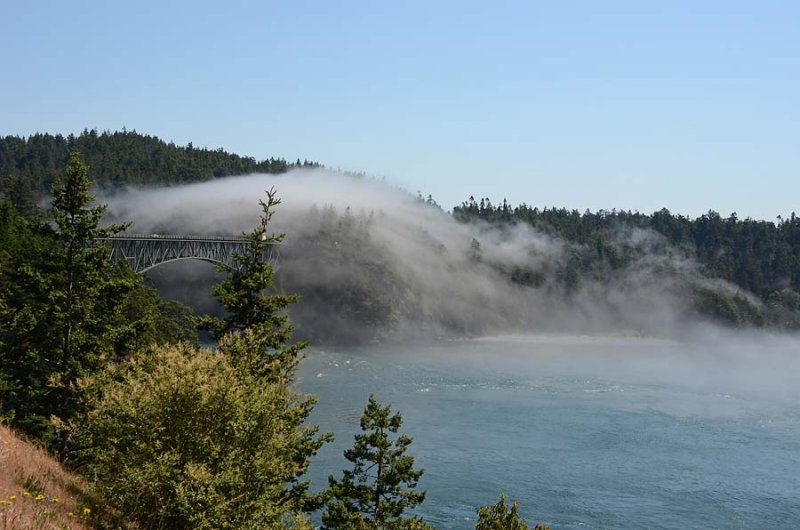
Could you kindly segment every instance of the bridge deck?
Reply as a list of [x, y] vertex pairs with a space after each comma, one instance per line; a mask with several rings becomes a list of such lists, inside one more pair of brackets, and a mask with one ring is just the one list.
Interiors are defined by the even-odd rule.
[[[235, 255], [247, 252], [249, 241], [241, 236], [216, 235], [210, 236], [158, 234], [138, 234], [124, 233], [105, 238], [97, 238], [101, 241], [108, 241], [111, 246], [111, 260], [116, 261], [126, 261], [134, 271], [143, 273], [156, 266], [168, 262], [186, 259], [197, 259], [236, 267]], [[271, 243], [264, 250], [263, 260], [275, 261], [274, 248]]]
[[154, 241], [196, 241], [241, 243], [246, 241], [246, 238], [239, 236], [231, 236], [227, 235], [213, 236], [183, 235], [161, 234], [138, 234], [122, 233], [106, 238], [97, 238], [100, 240], [131, 240]]

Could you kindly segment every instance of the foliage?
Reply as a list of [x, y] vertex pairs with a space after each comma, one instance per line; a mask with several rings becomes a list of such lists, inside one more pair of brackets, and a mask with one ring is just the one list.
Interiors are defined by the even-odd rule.
[[253, 173], [283, 173], [295, 167], [319, 167], [319, 163], [297, 160], [292, 163], [278, 157], [257, 161], [250, 157], [244, 157], [217, 149], [197, 148], [192, 145], [178, 146], [171, 142], [167, 143], [157, 137], [126, 130], [100, 133], [95, 130], [84, 130], [80, 135], [36, 134], [26, 137], [8, 136], [0, 138], [0, 179], [17, 178], [30, 189], [41, 194], [48, 191], [68, 161], [71, 150], [80, 151], [91, 168], [89, 176], [98, 186], [175, 184], [209, 180], [226, 176]]
[[127, 267], [113, 265], [103, 238], [122, 228], [118, 225], [100, 228], [105, 206], [92, 206], [94, 199], [89, 192], [88, 169], [74, 152], [63, 181], [56, 181], [52, 206], [53, 225], [37, 210], [21, 213], [8, 196], [0, 204], [0, 359], [1, 414], [11, 419], [11, 423], [33, 437], [52, 441], [51, 414], [64, 419], [79, 412], [73, 383], [77, 378], [100, 369], [108, 360], [121, 358], [147, 341], [161, 342], [193, 336], [181, 322], [186, 320], [185, 310], [159, 300]]
[[73, 431], [90, 454], [87, 476], [96, 477], [97, 486], [104, 499], [136, 520], [144, 528], [210, 528], [227, 529], [275, 527], [292, 515], [311, 508], [307, 494], [308, 484], [299, 480], [307, 470], [309, 459], [325, 441], [315, 428], [302, 426], [314, 403], [286, 386], [259, 376], [255, 367], [262, 362], [258, 355], [232, 357], [227, 351], [241, 347], [242, 336], [234, 333], [223, 340], [217, 353], [185, 344], [158, 347], [135, 354], [117, 366], [109, 365], [100, 373], [80, 380], [80, 387], [86, 394], [90, 411], [84, 424], [72, 424]]
[[[497, 225], [524, 223], [577, 245], [578, 255], [559, 275], [568, 292], [582, 277], [595, 274], [608, 277], [609, 271], [622, 270], [638, 257], [636, 247], [619, 244], [618, 234], [631, 229], [647, 229], [659, 234], [671, 248], [701, 264], [703, 275], [727, 281], [771, 304], [768, 314], [763, 314], [741, 297], [738, 301], [722, 293], [710, 294], [702, 289], [695, 290], [695, 305], [702, 314], [735, 325], [768, 325], [797, 328], [796, 322], [800, 315], [791, 315], [788, 307], [779, 305], [784, 296], [775, 294], [787, 291], [800, 292], [800, 218], [793, 213], [787, 218], [778, 217], [776, 222], [740, 218], [734, 213], [725, 218], [713, 210], [696, 218], [673, 214], [665, 209], [649, 214], [621, 210], [579, 211], [562, 208], [532, 207], [524, 203], [512, 208], [504, 199], [503, 204], [493, 205], [487, 197], [478, 201], [472, 197], [453, 209], [453, 217], [464, 222], [482, 220]], [[524, 284], [535, 283], [535, 271], [515, 271], [509, 274], [512, 280]]]
[[[210, 331], [211, 337], [218, 341], [231, 332], [249, 331], [241, 339], [247, 343], [243, 353], [254, 351], [260, 352], [264, 361], [262, 375], [288, 383], [292, 381], [303, 349], [308, 345], [304, 342], [291, 343], [293, 328], [288, 320], [286, 309], [298, 300], [298, 296], [267, 292], [273, 285], [274, 272], [268, 258], [272, 247], [283, 242], [284, 234], [272, 234], [268, 232], [269, 224], [275, 212], [274, 208], [281, 202], [273, 188], [266, 192], [267, 201], [259, 201], [262, 208], [261, 223], [252, 232], [243, 235], [247, 241], [246, 252], [233, 256], [234, 266], [218, 264], [217, 269], [227, 274], [223, 281], [213, 287], [213, 292], [229, 314], [223, 319], [207, 316], [198, 319], [199, 326]], [[229, 353], [233, 354], [239, 350], [231, 349]]]
[[72, 152], [66, 171], [65, 182], [56, 181], [53, 188], [52, 214], [56, 227], [56, 263], [60, 269], [51, 282], [53, 289], [52, 306], [56, 308], [56, 316], [62, 337], [60, 347], [62, 370], [69, 380], [81, 374], [86, 365], [97, 364], [95, 357], [102, 348], [110, 324], [101, 320], [114, 309], [113, 302], [126, 295], [133, 287], [134, 283], [131, 278], [123, 275], [113, 275], [109, 248], [98, 241], [124, 230], [127, 225], [112, 225], [106, 228], [98, 227], [106, 210], [106, 205], [89, 206], [95, 199], [89, 192], [88, 167], [82, 163], [78, 152]]
[[382, 529], [407, 528], [424, 524], [416, 518], [402, 518], [405, 509], [413, 508], [424, 500], [425, 492], [413, 492], [424, 470], [414, 469], [414, 458], [405, 452], [413, 440], [406, 435], [392, 436], [397, 434], [402, 424], [400, 413], [391, 414], [391, 408], [381, 406], [371, 395], [360, 421], [362, 433], [355, 436], [354, 446], [343, 454], [353, 465], [353, 470], [344, 470], [341, 481], [329, 476], [330, 499], [321, 519], [326, 529], [348, 529], [371, 528]]
[[[489, 506], [477, 507], [478, 520], [475, 526], [476, 530], [529, 530], [527, 524], [518, 514], [519, 504], [515, 500], [509, 508], [505, 502], [506, 496], [502, 493], [498, 502]], [[537, 522], [532, 530], [549, 530], [549, 526]]]
[[98, 227], [106, 207], [89, 205], [95, 200], [89, 193], [87, 170], [77, 153], [72, 153], [64, 181], [54, 184], [52, 210], [55, 230], [35, 219], [21, 218], [10, 203], [6, 205], [5, 234], [14, 249], [24, 248], [22, 256], [12, 255], [2, 272], [5, 279], [0, 296], [5, 303], [3, 309], [9, 315], [0, 329], [0, 338], [4, 344], [4, 378], [11, 381], [10, 399], [4, 400], [3, 409], [13, 409], [17, 425], [35, 435], [42, 436], [50, 430], [46, 419], [51, 413], [64, 419], [74, 411], [75, 397], [72, 385], [76, 378], [99, 368], [112, 349], [113, 337], [122, 330], [114, 319], [117, 314], [117, 304], [136, 284], [128, 275], [117, 274], [110, 262], [108, 247], [95, 241], [120, 230], [122, 226]]

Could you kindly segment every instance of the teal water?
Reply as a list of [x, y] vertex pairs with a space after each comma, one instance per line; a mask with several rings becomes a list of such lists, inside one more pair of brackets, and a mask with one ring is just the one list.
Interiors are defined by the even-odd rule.
[[315, 458], [310, 475], [317, 490], [329, 475], [347, 467], [341, 451], [350, 446], [369, 393], [403, 413], [403, 431], [415, 438], [410, 450], [425, 473], [420, 485], [428, 495], [417, 511], [439, 529], [473, 528], [475, 507], [495, 501], [502, 491], [519, 501], [524, 517], [549, 523], [552, 528], [632, 528], [673, 529], [698, 528], [800, 528], [800, 351], [792, 341], [710, 341], [694, 346], [659, 341], [542, 336], [454, 342], [430, 346], [378, 347], [341, 350], [314, 349], [301, 367], [300, 388], [320, 397], [312, 420], [338, 437]]

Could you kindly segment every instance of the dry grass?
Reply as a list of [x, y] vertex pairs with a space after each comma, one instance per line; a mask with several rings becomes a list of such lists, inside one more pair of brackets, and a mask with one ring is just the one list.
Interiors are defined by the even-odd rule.
[[45, 529], [88, 529], [92, 527], [88, 520], [90, 514], [83, 500], [87, 490], [85, 485], [81, 479], [63, 469], [61, 465], [42, 449], [23, 439], [9, 428], [0, 424], [0, 530]]

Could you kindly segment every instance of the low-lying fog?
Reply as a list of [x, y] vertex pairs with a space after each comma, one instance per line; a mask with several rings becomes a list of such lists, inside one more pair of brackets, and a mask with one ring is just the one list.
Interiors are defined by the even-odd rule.
[[[133, 221], [130, 233], [195, 234], [238, 234], [251, 230], [259, 221], [259, 199], [265, 198], [265, 190], [275, 186], [281, 201], [270, 230], [284, 233], [277, 284], [286, 291], [301, 293], [303, 299], [292, 312], [300, 334], [315, 341], [349, 343], [427, 337], [473, 337], [501, 333], [555, 332], [680, 338], [696, 326], [699, 317], [687, 297], [687, 286], [701, 284], [724, 292], [735, 289], [724, 282], [702, 278], [697, 265], [654, 232], [621, 228], [615, 236], [620, 245], [636, 249], [638, 258], [622, 271], [610, 271], [600, 277], [588, 275], [565, 287], [564, 275], [576, 247], [523, 224], [498, 228], [482, 223], [461, 223], [442, 210], [385, 183], [318, 170], [296, 170], [284, 175], [250, 175], [182, 186], [154, 189], [129, 189], [103, 198], [113, 219]], [[214, 274], [209, 265], [168, 264], [149, 273], [167, 295], [190, 301], [204, 310], [210, 309], [208, 293]], [[527, 287], [510, 281], [510, 275], [521, 270], [537, 276]]]

